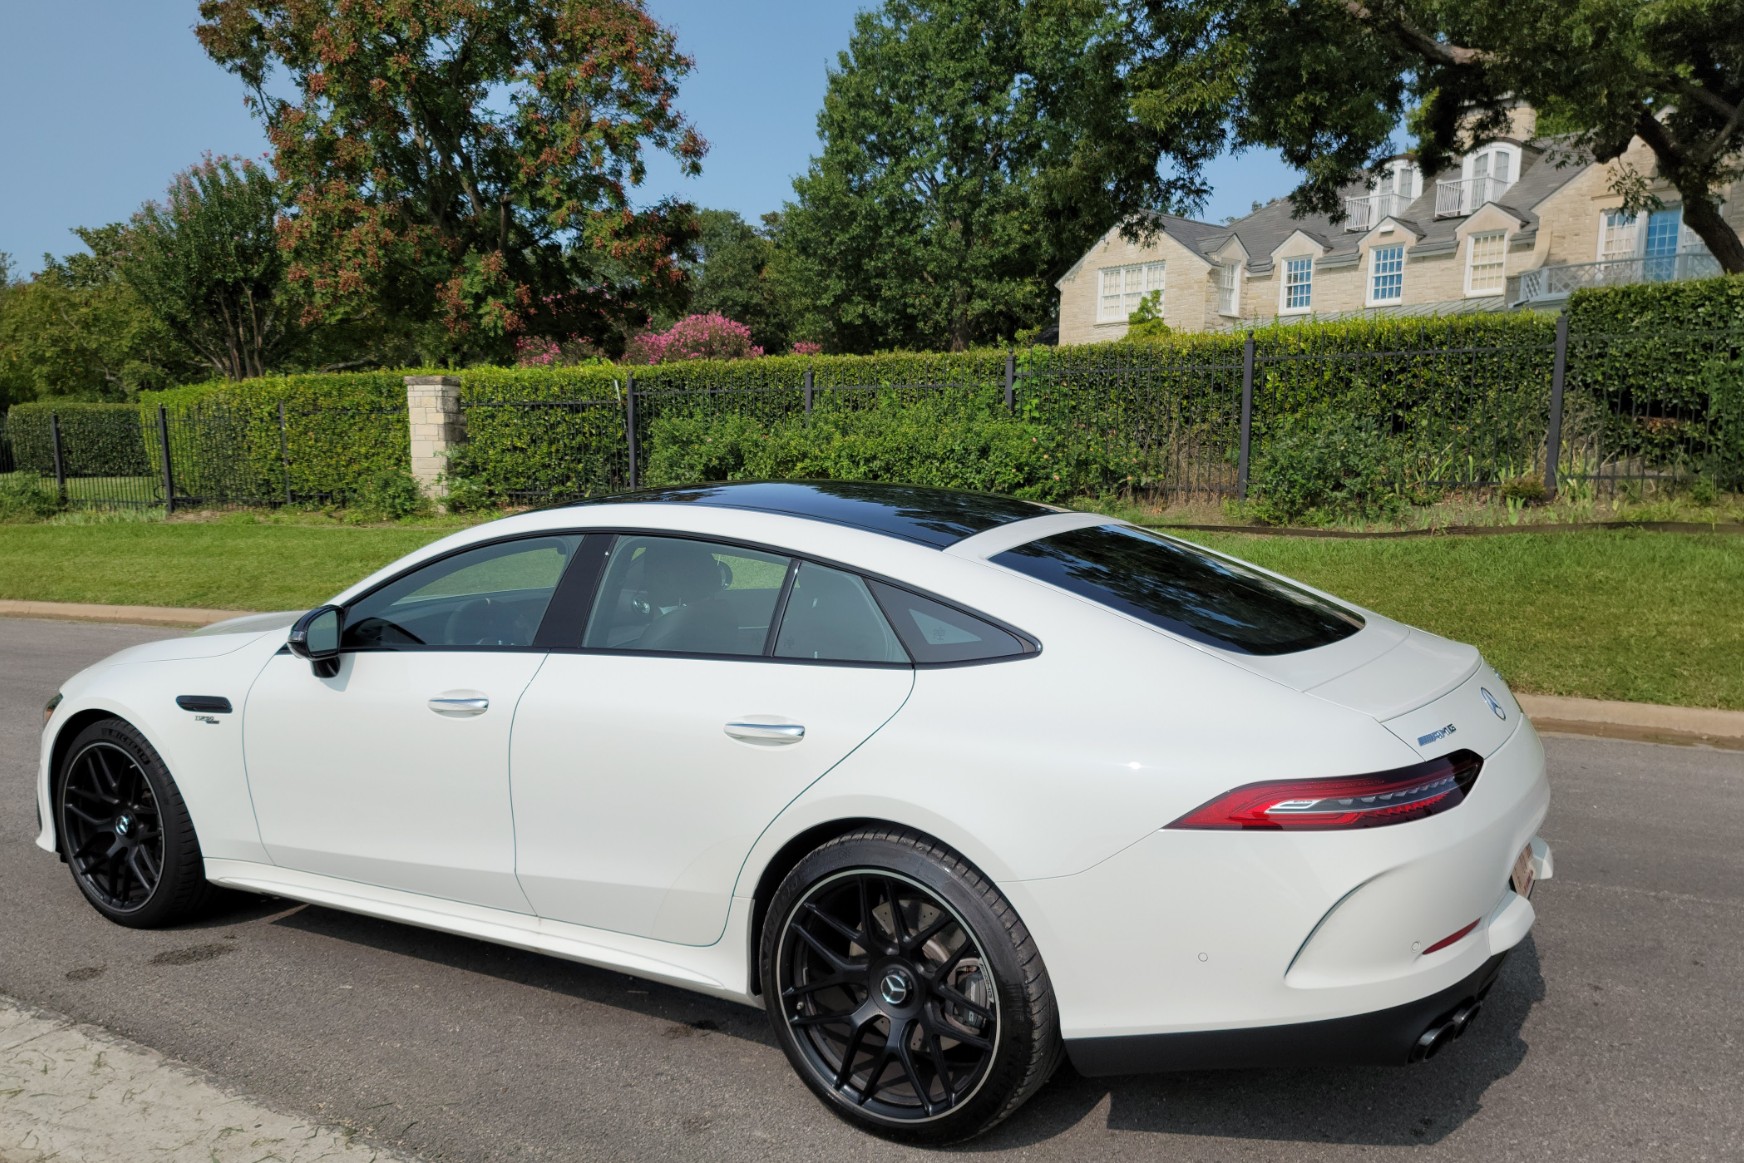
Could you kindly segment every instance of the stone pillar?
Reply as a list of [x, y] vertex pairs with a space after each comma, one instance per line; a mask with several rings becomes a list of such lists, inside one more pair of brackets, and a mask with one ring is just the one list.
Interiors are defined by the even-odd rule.
[[445, 483], [440, 479], [447, 470], [448, 453], [464, 439], [464, 422], [459, 399], [460, 379], [455, 376], [408, 376], [404, 378], [407, 393], [411, 473], [427, 497], [440, 504], [447, 491]]

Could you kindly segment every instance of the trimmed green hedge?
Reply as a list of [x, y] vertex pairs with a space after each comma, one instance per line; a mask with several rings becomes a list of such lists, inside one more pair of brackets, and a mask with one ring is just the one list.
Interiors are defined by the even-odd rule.
[[1597, 443], [1610, 453], [1657, 465], [1668, 464], [1707, 474], [1720, 489], [1744, 490], [1744, 276], [1722, 276], [1717, 278], [1578, 291], [1569, 299], [1570, 347], [1567, 397], [1574, 435], [1574, 456], [1591, 455], [1585, 446]]
[[[141, 406], [150, 417], [161, 404], [168, 413], [172, 461], [178, 493], [192, 500], [264, 503], [345, 501], [364, 493], [392, 490], [409, 474], [409, 437], [406, 419], [404, 373], [398, 371], [293, 375], [194, 385], [141, 396]], [[152, 468], [157, 469], [156, 447], [151, 448]]]
[[29, 403], [12, 406], [6, 421], [17, 469], [51, 475], [54, 471], [52, 421], [58, 416], [65, 473], [71, 477], [143, 476], [153, 471], [138, 406], [118, 403], [87, 403], [60, 401], [52, 403]]

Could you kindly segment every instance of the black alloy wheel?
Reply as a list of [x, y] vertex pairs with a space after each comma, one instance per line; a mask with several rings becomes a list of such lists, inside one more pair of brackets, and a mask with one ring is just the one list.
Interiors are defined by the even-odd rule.
[[978, 1134], [1011, 1112], [1047, 1079], [1060, 1055], [1050, 987], [1027, 932], [994, 887], [957, 855], [915, 832], [884, 832], [843, 837], [807, 857], [776, 893], [764, 938], [764, 984], [769, 1012], [785, 1051], [809, 1086], [845, 1119], [888, 1137], [944, 1143]]
[[204, 878], [203, 859], [180, 793], [156, 752], [137, 730], [121, 719], [106, 719], [84, 728], [67, 749], [57, 779], [56, 812], [60, 846], [78, 888], [97, 911], [116, 923], [142, 928], [160, 926], [190, 917], [205, 907], [215, 893]]
[[132, 912], [143, 906], [155, 892], [162, 878], [164, 851], [162, 823], [155, 796], [138, 763], [116, 744], [96, 741], [81, 749], [68, 763], [61, 815], [66, 838], [66, 851], [74, 876], [88, 895], [115, 912]]

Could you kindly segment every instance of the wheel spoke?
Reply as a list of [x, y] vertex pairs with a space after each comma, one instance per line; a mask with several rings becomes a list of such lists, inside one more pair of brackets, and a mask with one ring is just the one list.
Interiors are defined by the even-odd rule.
[[834, 974], [789, 986], [783, 990], [783, 997], [790, 1000], [828, 988], [849, 986], [854, 983], [850, 976], [841, 974]]
[[84, 822], [98, 828], [104, 828], [109, 824], [107, 820], [87, 811], [68, 801], [64, 806], [66, 812]]
[[[106, 831], [96, 831], [83, 840], [71, 855], [71, 859], [77, 861], [92, 854], [93, 850], [100, 842], [111, 834]], [[90, 868], [95, 866], [95, 858], [91, 863], [81, 868], [81, 871], [88, 872]]]
[[954, 918], [947, 912], [941, 910], [933, 922], [911, 936], [905, 947], [905, 951], [917, 954], [937, 935], [954, 923]]
[[860, 1088], [856, 1101], [862, 1105], [876, 1096], [883, 1075], [893, 1056], [887, 1044], [869, 1070], [866, 1083]]
[[931, 1064], [940, 1083], [944, 1102], [948, 1103], [952, 1101], [954, 1089], [951, 1081], [949, 1063], [937, 1032], [929, 1028], [926, 1032], [926, 1038]]
[[132, 872], [140, 887], [148, 896], [154, 888], [156, 879], [149, 866], [149, 859], [144, 848], [136, 847], [129, 854], [126, 861], [128, 869]]
[[103, 753], [104, 747], [92, 747], [87, 751], [88, 761], [104, 792], [111, 798], [111, 802], [119, 802], [120, 788], [119, 780], [114, 773]]
[[815, 936], [801, 926], [795, 926], [790, 930], [828, 964], [838, 974], [846, 974], [865, 967], [864, 961], [856, 964], [854, 960], [845, 958], [830, 949]]
[[929, 1117], [935, 1113], [935, 1106], [928, 1087], [924, 1085], [910, 1051], [909, 1042], [915, 1024], [912, 1019], [902, 1027], [901, 1034], [894, 1042], [896, 1058], [917, 1099], [921, 1104]]
[[833, 929], [844, 938], [850, 941], [863, 943], [861, 933], [825, 911], [812, 902], [807, 901], [801, 910], [808, 916], [818, 919]]
[[854, 1060], [857, 1056], [864, 1041], [866, 1032], [872, 1024], [872, 1019], [868, 1018], [857, 1023], [844, 1044], [841, 1061], [838, 1067], [835, 1080], [835, 1088], [840, 1089], [847, 1087], [852, 1077]]
[[906, 923], [906, 919], [903, 915], [896, 883], [889, 878], [883, 878], [883, 884], [891, 918], [891, 935], [899, 949], [906, 946], [908, 932]]
[[985, 1020], [991, 1020], [994, 1015], [992, 1009], [974, 1001], [942, 980], [936, 980], [933, 987], [937, 994], [959, 1008], [966, 1010]]

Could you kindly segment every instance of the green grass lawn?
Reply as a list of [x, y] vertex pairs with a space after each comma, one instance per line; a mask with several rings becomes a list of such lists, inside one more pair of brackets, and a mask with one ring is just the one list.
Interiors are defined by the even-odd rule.
[[[1383, 540], [1340, 540], [1192, 533], [1193, 539], [1293, 576], [1393, 617], [1479, 646], [1510, 682], [1524, 691], [1744, 709], [1744, 537], [1595, 530], [1577, 533]], [[349, 526], [338, 524], [237, 521], [0, 525], [0, 598], [248, 609], [307, 608], [381, 565], [451, 530], [455, 525]]]

